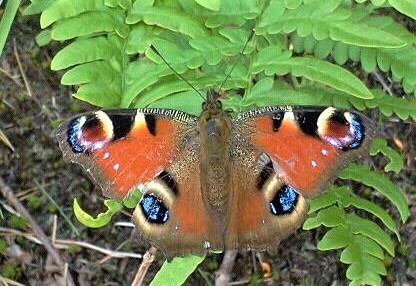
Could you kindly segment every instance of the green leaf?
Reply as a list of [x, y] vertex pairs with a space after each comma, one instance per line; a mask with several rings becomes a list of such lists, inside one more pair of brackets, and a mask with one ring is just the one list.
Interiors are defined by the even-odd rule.
[[403, 222], [407, 220], [409, 213], [408, 205], [405, 197], [399, 188], [388, 179], [388, 178], [370, 170], [368, 167], [354, 163], [350, 163], [346, 168], [342, 170], [338, 176], [343, 179], [351, 179], [362, 183], [368, 186], [375, 188], [395, 205], [399, 212]]
[[[259, 72], [264, 69], [265, 74], [270, 76], [274, 74], [283, 75], [290, 72], [295, 76], [302, 76], [314, 81], [316, 81], [330, 86], [336, 89], [347, 93], [359, 98], [370, 99], [374, 97], [364, 84], [353, 74], [347, 70], [343, 68], [325, 61], [313, 58], [301, 57], [294, 57], [287, 59], [283, 59], [283, 56], [273, 58], [266, 62], [262, 52], [265, 50], [260, 51], [258, 56], [254, 61], [252, 70], [255, 72]], [[269, 53], [268, 49], [263, 53]]]
[[183, 111], [192, 114], [196, 115], [196, 116], [200, 114], [203, 100], [193, 89], [188, 91], [176, 93], [166, 97], [156, 100], [148, 105], [148, 107], [155, 107], [160, 108], [175, 109]]
[[400, 235], [398, 230], [393, 220], [389, 214], [382, 208], [374, 203], [368, 200], [355, 196], [349, 195], [348, 197], [344, 197], [342, 200], [343, 207], [346, 208], [352, 205], [357, 208], [364, 210], [372, 214], [381, 220], [387, 228], [394, 232], [398, 240], [400, 241]]
[[396, 97], [386, 94], [380, 90], [372, 90], [376, 98], [366, 101], [365, 103], [368, 108], [379, 108], [380, 112], [387, 116], [391, 116], [394, 112], [399, 118], [404, 120], [410, 117], [416, 118], [416, 102], [414, 98], [407, 100], [403, 98]]
[[55, 0], [34, 0], [24, 9], [23, 14], [24, 16], [28, 16], [42, 13], [47, 8], [53, 3], [57, 1]]
[[392, 239], [374, 222], [367, 219], [364, 219], [354, 214], [347, 214], [347, 222], [350, 228], [352, 233], [357, 234], [362, 234], [375, 241], [387, 251], [390, 255], [394, 257], [394, 245]]
[[[104, 37], [95, 37], [89, 38], [79, 39], [70, 44], [58, 52], [53, 59], [51, 63], [51, 70], [59, 70], [63, 69], [79, 64], [101, 60], [106, 60], [110, 59], [113, 55], [114, 51], [112, 46], [108, 40]], [[84, 51], [81, 54], [80, 51]]]
[[336, 206], [330, 206], [330, 207], [320, 210], [315, 217], [308, 218], [303, 225], [303, 229], [307, 230], [319, 227], [321, 225], [323, 225], [327, 227], [333, 227], [338, 226], [344, 223], [345, 212], [340, 208]]
[[87, 11], [91, 11], [98, 10], [104, 7], [104, 0], [87, 0], [89, 1], [81, 0], [55, 0], [49, 6], [47, 1], [44, 5], [48, 7], [42, 12], [40, 20], [42, 30], [55, 22], [62, 19], [67, 18], [73, 17]]
[[388, 0], [389, 3], [396, 9], [400, 12], [416, 20], [416, 2], [413, 0]]
[[51, 34], [51, 33], [50, 29], [48, 29], [41, 31], [36, 37], [36, 42], [40, 47], [44, 46], [48, 44], [52, 41]]
[[169, 30], [190, 36], [192, 38], [200, 37], [207, 34], [206, 30], [205, 30], [203, 25], [196, 19], [191, 15], [187, 14], [177, 8], [176, 10], [172, 7], [155, 6], [147, 7], [141, 7], [135, 4], [140, 4], [140, 1], [136, 1], [131, 12], [126, 19], [127, 24], [134, 24], [142, 21], [148, 25], [155, 25], [165, 29]]
[[198, 4], [210, 10], [214, 11], [218, 11], [220, 10], [221, 2], [220, 0], [195, 0]]
[[124, 14], [122, 10], [114, 9], [108, 9], [105, 11], [96, 11], [86, 12], [74, 18], [62, 19], [53, 26], [51, 34], [52, 39], [61, 41], [71, 39], [77, 37], [93, 35], [104, 32], [116, 32], [123, 37], [126, 37], [128, 32], [128, 27], [124, 23]]
[[342, 251], [340, 259], [342, 263], [350, 264], [358, 261], [358, 257], [364, 253], [374, 256], [376, 258], [383, 260], [385, 256], [383, 251], [381, 247], [373, 240], [365, 236], [361, 235], [353, 235], [353, 239], [351, 244]]
[[400, 154], [390, 147], [388, 146], [387, 141], [383, 138], [379, 137], [374, 139], [371, 145], [370, 154], [370, 155], [374, 156], [380, 152], [381, 153], [386, 156], [390, 159], [390, 161], [384, 168], [385, 172], [393, 171], [397, 173], [403, 168], [403, 160]]
[[318, 243], [317, 246], [318, 249], [323, 251], [325, 250], [329, 250], [341, 248], [346, 247], [346, 246], [351, 244], [352, 242], [353, 236], [349, 230], [346, 227], [342, 226], [338, 226], [330, 229]]
[[319, 210], [327, 207], [333, 204], [337, 201], [337, 198], [334, 192], [329, 191], [317, 197], [312, 199], [310, 202], [310, 208], [308, 213], [312, 213]]
[[80, 206], [76, 198], [74, 198], [73, 207], [75, 215], [80, 222], [84, 225], [91, 228], [99, 228], [104, 226], [108, 224], [114, 214], [122, 210], [123, 206], [122, 204], [114, 200], [109, 199], [104, 201], [104, 205], [107, 207], [107, 211], [103, 213], [99, 213], [96, 218], [93, 217], [89, 214], [84, 211]]
[[129, 192], [126, 197], [123, 198], [122, 203], [125, 207], [130, 208], [135, 208], [138, 204], [142, 196], [141, 187], [142, 186], [138, 186], [130, 191]]
[[185, 257], [176, 257], [170, 262], [165, 261], [160, 270], [156, 274], [149, 286], [170, 285], [174, 286], [177, 285], [183, 285], [186, 280], [195, 270], [198, 265], [203, 261], [205, 257], [204, 257], [190, 255]]
[[341, 7], [338, 0], [325, 1], [309, 1], [304, 3], [295, 9], [282, 9], [282, 4], [274, 4], [278, 1], [271, 1], [270, 5], [266, 9], [258, 25], [257, 30], [260, 35], [266, 32], [273, 34], [282, 32], [288, 34], [296, 30], [299, 36], [305, 37], [311, 34], [318, 40], [322, 40], [328, 37], [335, 41], [339, 41], [347, 44], [366, 47], [380, 47], [391, 48], [404, 46], [406, 43], [401, 39], [393, 34], [371, 26], [366, 24], [364, 20], [361, 22], [355, 22], [351, 10]]
[[9, 34], [10, 29], [18, 9], [21, 2], [20, 0], [7, 0], [5, 8], [3, 14], [0, 21], [0, 55], [1, 55], [8, 36]]

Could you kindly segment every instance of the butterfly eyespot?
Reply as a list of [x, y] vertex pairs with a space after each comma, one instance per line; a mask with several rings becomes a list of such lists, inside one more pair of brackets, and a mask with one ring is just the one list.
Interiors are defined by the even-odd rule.
[[163, 202], [163, 201], [156, 196], [152, 193], [147, 193], [142, 196], [141, 202], [140, 200], [139, 204], [142, 212], [146, 219], [149, 223], [158, 224], [162, 224], [166, 223], [169, 218], [169, 210]]
[[333, 108], [329, 108], [323, 112], [318, 120], [318, 131], [320, 138], [340, 150], [347, 151], [359, 148], [362, 144], [364, 140], [364, 132], [365, 132], [361, 117], [356, 114], [348, 112], [341, 113]]
[[299, 195], [296, 191], [295, 189], [290, 186], [286, 185], [283, 185], [276, 193], [272, 199], [269, 203], [270, 212], [274, 215], [278, 216], [290, 213], [294, 211], [298, 200]]
[[111, 139], [113, 135], [113, 125], [111, 120], [104, 112], [100, 111], [90, 116], [82, 116], [71, 120], [68, 126], [67, 133], [67, 140], [73, 152], [78, 153], [84, 153], [89, 154], [96, 150], [101, 148], [105, 146]]

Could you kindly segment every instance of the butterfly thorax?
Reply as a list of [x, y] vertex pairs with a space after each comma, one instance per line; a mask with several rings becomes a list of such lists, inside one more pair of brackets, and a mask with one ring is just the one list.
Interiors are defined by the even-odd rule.
[[199, 119], [200, 143], [200, 161], [201, 183], [202, 195], [208, 211], [213, 215], [218, 217], [218, 225], [225, 226], [226, 224], [224, 220], [228, 219], [223, 214], [227, 207], [229, 191], [231, 187], [230, 174], [231, 170], [230, 157], [231, 119], [222, 109], [221, 104], [213, 101], [207, 101], [203, 107], [203, 111]]

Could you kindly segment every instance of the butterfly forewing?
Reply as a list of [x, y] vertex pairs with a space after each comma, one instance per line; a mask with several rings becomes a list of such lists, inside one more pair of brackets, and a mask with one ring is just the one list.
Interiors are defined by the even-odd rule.
[[180, 144], [187, 144], [187, 140], [178, 140], [178, 138], [191, 137], [193, 122], [195, 118], [188, 114], [173, 110], [149, 109], [125, 109], [121, 110], [98, 111], [82, 114], [62, 124], [58, 130], [57, 137], [65, 159], [80, 164], [102, 188], [106, 196], [122, 200], [133, 187], [150, 180], [159, 172], [171, 164], [178, 154], [178, 150], [186, 148]]

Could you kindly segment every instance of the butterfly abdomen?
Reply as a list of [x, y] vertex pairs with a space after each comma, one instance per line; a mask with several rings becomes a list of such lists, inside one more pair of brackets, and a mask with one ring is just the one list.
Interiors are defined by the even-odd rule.
[[[229, 199], [229, 191], [231, 188], [230, 171], [231, 173], [231, 163], [230, 159], [231, 153], [231, 119], [220, 109], [209, 109], [202, 113], [199, 120], [200, 140], [201, 143], [200, 152], [201, 188], [202, 195], [207, 206], [208, 211], [213, 213], [213, 215], [222, 214]], [[221, 222], [222, 227], [226, 225], [224, 222]], [[221, 215], [222, 220], [227, 218]]]

